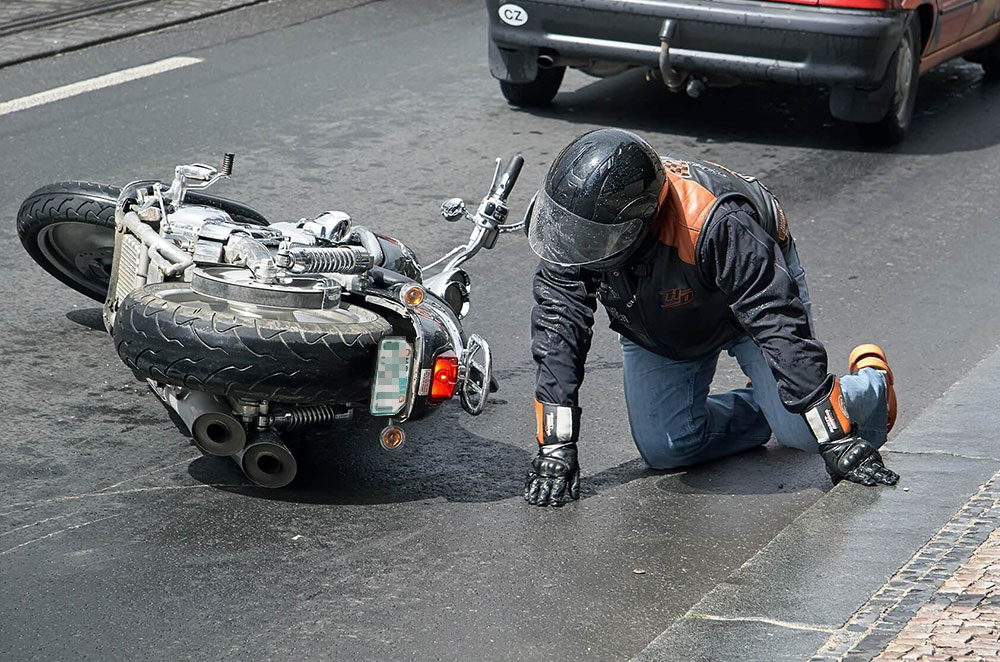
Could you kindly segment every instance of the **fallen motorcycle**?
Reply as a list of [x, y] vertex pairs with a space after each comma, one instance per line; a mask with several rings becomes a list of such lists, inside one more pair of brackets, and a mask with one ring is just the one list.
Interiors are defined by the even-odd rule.
[[19, 209], [17, 227], [22, 244], [33, 259], [57, 279], [103, 304], [103, 319], [122, 361], [178, 416], [203, 454], [231, 457], [254, 484], [275, 488], [286, 486], [297, 476], [297, 461], [281, 436], [289, 432], [346, 422], [361, 414], [388, 419], [379, 439], [385, 449], [398, 449], [406, 439], [401, 423], [428, 416], [456, 394], [465, 412], [481, 414], [495, 385], [489, 344], [481, 336], [466, 333], [460, 321], [469, 311], [471, 279], [461, 266], [483, 249], [493, 249], [500, 234], [523, 229], [523, 223], [507, 224], [507, 199], [524, 161], [516, 154], [504, 171], [498, 158], [490, 190], [473, 214], [459, 197], [445, 201], [440, 211], [448, 222], [469, 221], [474, 225], [468, 241], [425, 267], [402, 242], [353, 223], [346, 213], [328, 210], [309, 220], [271, 223], [247, 205], [200, 192], [232, 174], [233, 154], [227, 154], [220, 170], [203, 164], [179, 165], [169, 186], [154, 180], [135, 181], [122, 188], [79, 182], [55, 183], [32, 192]]

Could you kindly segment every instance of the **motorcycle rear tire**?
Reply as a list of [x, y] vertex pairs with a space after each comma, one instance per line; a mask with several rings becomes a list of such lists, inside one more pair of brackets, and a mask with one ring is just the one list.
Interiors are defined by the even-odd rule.
[[289, 311], [261, 310], [246, 312], [226, 301], [194, 293], [187, 282], [152, 284], [135, 290], [124, 299], [115, 317], [113, 335], [120, 359], [140, 378], [235, 398], [292, 403], [368, 403], [379, 340], [393, 330], [389, 322], [375, 312], [353, 305], [328, 311], [300, 311], [294, 315], [307, 321], [295, 321]]
[[[23, 246], [34, 261], [60, 281], [92, 299], [103, 302], [106, 298], [114, 247], [115, 206], [120, 191], [118, 187], [95, 183], [70, 181], [47, 185], [31, 193], [22, 204], [17, 215], [17, 231]], [[188, 203], [210, 206], [227, 212], [234, 220], [252, 225], [265, 226], [269, 224], [261, 214], [241, 203], [198, 192], [189, 192], [185, 198]]]

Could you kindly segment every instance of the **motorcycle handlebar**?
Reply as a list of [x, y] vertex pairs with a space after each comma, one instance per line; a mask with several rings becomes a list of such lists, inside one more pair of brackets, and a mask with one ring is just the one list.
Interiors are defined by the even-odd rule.
[[520, 154], [516, 154], [511, 160], [495, 192], [497, 197], [502, 201], [506, 199], [514, 185], [524, 164], [524, 159]]

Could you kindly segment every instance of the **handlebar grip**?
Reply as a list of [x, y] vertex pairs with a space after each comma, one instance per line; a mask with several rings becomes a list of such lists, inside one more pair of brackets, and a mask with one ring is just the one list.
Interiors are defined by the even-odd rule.
[[524, 163], [524, 159], [520, 154], [516, 154], [511, 160], [498, 186], [497, 196], [504, 201], [513, 187], [522, 168]]

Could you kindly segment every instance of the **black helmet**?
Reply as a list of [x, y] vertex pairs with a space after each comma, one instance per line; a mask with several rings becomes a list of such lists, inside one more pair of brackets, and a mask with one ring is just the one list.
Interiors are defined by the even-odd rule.
[[608, 128], [596, 130], [578, 137], [558, 155], [549, 169], [542, 188], [537, 193], [529, 213], [528, 237], [532, 249], [542, 260], [565, 266], [586, 266], [591, 269], [607, 269], [624, 261], [640, 246], [656, 214], [666, 178], [659, 157], [649, 144], [630, 131]]

